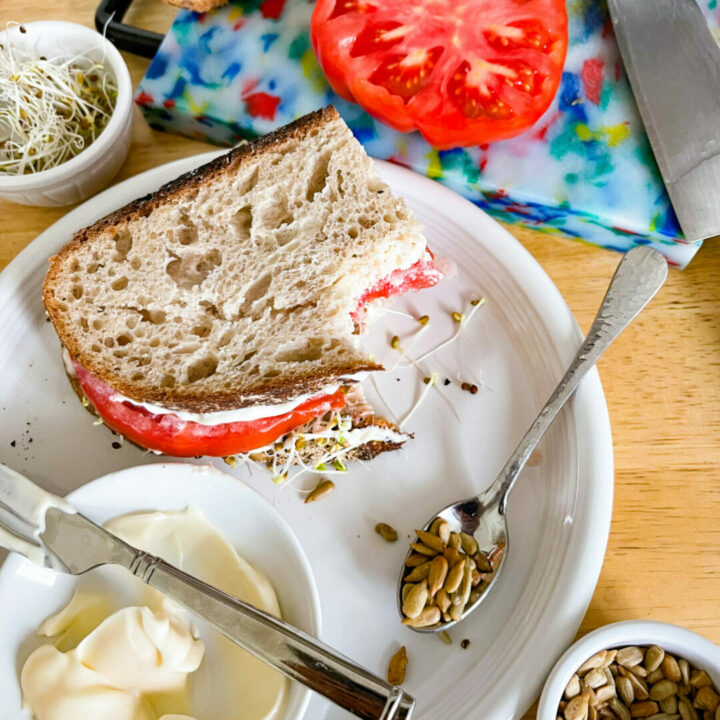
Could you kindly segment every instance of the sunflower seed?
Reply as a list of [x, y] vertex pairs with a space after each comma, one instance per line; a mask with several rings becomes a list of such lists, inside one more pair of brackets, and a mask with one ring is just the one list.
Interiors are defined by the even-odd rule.
[[638, 717], [645, 718], [658, 712], [658, 707], [657, 703], [651, 700], [645, 700], [647, 701], [633, 703], [630, 707], [631, 716], [634, 718]]
[[404, 682], [408, 660], [405, 646], [402, 646], [392, 657], [388, 666], [387, 677], [388, 682], [392, 685], [400, 685]]
[[428, 588], [430, 597], [434, 597], [443, 585], [448, 573], [448, 562], [444, 556], [437, 556], [429, 563]]
[[616, 683], [619, 694], [625, 704], [629, 706], [634, 702], [634, 692], [632, 683], [626, 676], [618, 676], [616, 679]]
[[595, 668], [604, 666], [604, 661], [608, 654], [608, 650], [603, 650], [588, 658], [580, 667], [577, 672], [580, 676], [587, 671]]
[[569, 701], [564, 712], [565, 720], [584, 720], [588, 717], [589, 707], [587, 698], [581, 695], [578, 695]]
[[665, 713], [670, 714], [676, 714], [678, 705], [677, 696], [672, 696], [660, 701], [659, 705], [661, 710]]
[[449, 611], [450, 619], [453, 621], [458, 622], [462, 618], [464, 607], [458, 604], [457, 605], [453, 604]]
[[435, 601], [440, 610], [444, 613], [448, 610], [451, 604], [451, 600], [449, 595], [445, 589], [441, 588], [437, 593]]
[[683, 684], [689, 685], [690, 679], [690, 667], [688, 661], [684, 659], [680, 659], [678, 662], [679, 669], [681, 673], [681, 679]]
[[305, 504], [317, 501], [330, 494], [334, 490], [335, 486], [334, 482], [330, 480], [324, 480], [319, 482], [313, 490], [309, 493], [305, 499]]
[[420, 530], [416, 530], [417, 537], [422, 543], [430, 548], [434, 549], [436, 553], [440, 553], [444, 551], [445, 545], [439, 537], [430, 532]]
[[676, 694], [678, 688], [676, 682], [665, 679], [658, 682], [650, 688], [649, 694], [651, 699], [657, 701], [662, 701]]
[[402, 586], [401, 596], [402, 594], [402, 600], [404, 604], [408, 594], [412, 589], [414, 584], [406, 583]]
[[614, 685], [604, 685], [595, 689], [595, 693], [596, 699], [598, 704], [603, 704], [616, 695], [616, 690]]
[[665, 679], [664, 673], [661, 667], [657, 669], [648, 673], [646, 679], [647, 682], [652, 685], [660, 681], [661, 680]]
[[422, 543], [413, 543], [409, 546], [418, 553], [429, 557], [433, 557], [439, 553], [439, 551], [426, 545]]
[[678, 712], [680, 715], [682, 720], [698, 720], [697, 713], [687, 698], [680, 698], [678, 701]]
[[640, 664], [644, 658], [644, 654], [637, 646], [629, 646], [618, 650], [615, 659], [618, 664], [628, 668]]
[[703, 686], [698, 691], [695, 698], [695, 707], [713, 712], [715, 711], [720, 703], [720, 697], [713, 691], [711, 687]]
[[418, 553], [413, 553], [408, 556], [405, 563], [407, 567], [415, 567], [424, 563], [428, 561], [428, 557], [426, 555]]
[[606, 684], [607, 679], [605, 678], [604, 668], [594, 668], [585, 675], [583, 679], [588, 686], [594, 689]]
[[580, 681], [577, 673], [571, 677], [566, 686], [564, 693], [565, 698], [569, 700], [580, 694]]
[[460, 560], [449, 569], [444, 586], [444, 589], [449, 593], [455, 592], [461, 583], [465, 566], [464, 560]]
[[438, 635], [442, 641], [444, 643], [448, 645], [452, 644], [452, 640], [448, 632], [443, 630], [443, 631], [439, 632]]
[[654, 645], [649, 647], [645, 654], [645, 663], [644, 663], [646, 670], [650, 673], [658, 669], [662, 662], [665, 654], [664, 650], [656, 645]]
[[416, 618], [420, 615], [423, 610], [428, 596], [427, 581], [423, 580], [422, 582], [415, 584], [409, 592], [403, 603], [402, 608], [404, 615], [411, 619]]
[[451, 532], [448, 542], [448, 547], [457, 550], [461, 547], [461, 542], [460, 535], [455, 532]]
[[694, 687], [699, 689], [703, 687], [708, 687], [712, 686], [712, 681], [707, 672], [703, 670], [696, 669], [692, 671], [689, 684]]
[[415, 628], [426, 627], [433, 625], [439, 622], [441, 618], [441, 612], [439, 608], [435, 606], [431, 606], [423, 608], [419, 615], [413, 618], [407, 617], [402, 620], [402, 624]]
[[390, 542], [396, 542], [398, 538], [398, 533], [393, 527], [386, 523], [377, 523], [374, 529], [385, 541]]
[[478, 545], [476, 541], [470, 534], [461, 531], [460, 536], [461, 544], [462, 548], [467, 554], [471, 556], [475, 555], [478, 551]]
[[677, 683], [682, 680], [682, 675], [680, 671], [678, 663], [674, 657], [666, 654], [663, 659], [662, 664], [662, 668], [666, 679]]
[[642, 678], [646, 678], [648, 673], [646, 669], [641, 665], [634, 665], [636, 666], [631, 666], [627, 668], [630, 672], [638, 677]]
[[484, 572], [492, 572], [493, 570], [491, 563], [486, 554], [479, 550], [475, 555], [475, 559], [476, 565], [479, 571]]
[[443, 555], [448, 561], [449, 566], [453, 566], [457, 562], [464, 556], [456, 549], [448, 547], [444, 552]]
[[629, 709], [616, 697], [610, 699], [609, 704], [616, 716], [621, 720], [631, 720], [631, 715]]
[[440, 517], [436, 517], [431, 524], [429, 530], [433, 534], [438, 535], [438, 529], [441, 523], [446, 522]]
[[427, 578], [431, 568], [431, 561], [427, 561], [424, 563], [416, 567], [404, 578], [403, 582], [408, 583], [416, 583]]
[[438, 527], [436, 531], [438, 536], [445, 546], [448, 544], [451, 532], [450, 524], [443, 520]]

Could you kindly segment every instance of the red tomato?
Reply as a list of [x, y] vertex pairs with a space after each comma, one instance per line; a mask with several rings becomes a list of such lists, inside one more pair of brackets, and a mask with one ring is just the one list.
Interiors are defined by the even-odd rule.
[[187, 457], [206, 455], [223, 457], [251, 451], [271, 443], [295, 428], [332, 410], [339, 410], [345, 406], [345, 395], [339, 390], [334, 394], [311, 398], [290, 412], [280, 415], [248, 422], [234, 422], [213, 426], [208, 426], [181, 420], [175, 415], [156, 415], [143, 408], [135, 406], [128, 402], [115, 402], [111, 399], [117, 394], [112, 388], [78, 364], [73, 362], [77, 377], [83, 391], [102, 419], [109, 427], [140, 446], [172, 456]]
[[430, 144], [440, 148], [481, 144], [511, 137], [531, 126], [549, 106], [559, 85], [568, 43], [565, 0], [372, 0], [317, 0], [312, 17], [311, 36], [315, 53], [333, 89], [344, 98], [358, 103], [370, 114], [400, 131], [419, 130]]

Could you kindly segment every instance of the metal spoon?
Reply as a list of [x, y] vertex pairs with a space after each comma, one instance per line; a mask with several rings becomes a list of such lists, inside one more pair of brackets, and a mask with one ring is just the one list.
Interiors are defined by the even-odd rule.
[[[648, 247], [636, 247], [628, 252], [620, 262], [588, 335], [553, 393], [493, 483], [481, 494], [452, 504], [432, 516], [424, 528], [427, 532], [438, 517], [446, 521], [453, 532], [466, 533], [463, 544], [471, 550], [477, 542], [477, 569], [483, 577], [473, 589], [463, 609], [454, 611], [455, 619], [446, 615], [432, 625], [421, 627], [409, 625], [419, 632], [436, 632], [447, 629], [466, 617], [480, 605], [496, 582], [507, 550], [508, 532], [505, 515], [508, 495], [530, 455], [561, 409], [602, 354], [656, 294], [667, 277], [667, 262], [661, 253]], [[408, 554], [398, 582], [398, 610], [404, 618], [402, 593], [406, 578], [414, 569], [407, 565]], [[459, 605], [463, 603], [469, 585], [465, 583], [457, 589]], [[451, 560], [458, 561], [453, 553], [449, 553]]]

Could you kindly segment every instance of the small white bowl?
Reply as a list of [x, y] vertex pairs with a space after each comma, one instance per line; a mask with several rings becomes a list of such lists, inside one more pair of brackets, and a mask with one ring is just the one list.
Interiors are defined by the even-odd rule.
[[675, 656], [685, 658], [696, 668], [706, 670], [716, 687], [720, 687], [720, 647], [698, 634], [678, 626], [662, 622], [629, 620], [606, 625], [586, 635], [569, 648], [557, 662], [546, 681], [539, 703], [537, 714], [538, 720], [556, 720], [558, 713], [558, 706], [568, 682], [577, 669], [590, 657], [601, 650], [633, 645], [640, 646], [657, 645]]
[[0, 43], [36, 48], [39, 53], [48, 57], [86, 52], [94, 59], [104, 58], [117, 83], [117, 100], [112, 116], [100, 136], [77, 156], [58, 166], [38, 173], [23, 175], [8, 175], [0, 173], [0, 198], [20, 204], [36, 206], [60, 206], [82, 201], [106, 187], [120, 169], [127, 155], [131, 136], [133, 112], [131, 79], [126, 65], [117, 49], [100, 34], [89, 28], [73, 23], [58, 21], [39, 21], [23, 25], [24, 34], [17, 25], [0, 32]]
[[[67, 498], [78, 510], [100, 524], [120, 514], [149, 510], [180, 510], [190, 505], [197, 507], [209, 521], [216, 526], [243, 557], [266, 574], [276, 590], [284, 619], [307, 633], [319, 637], [321, 623], [319, 596], [309, 563], [297, 538], [277, 510], [261, 495], [238, 480], [209, 466], [184, 463], [165, 463], [133, 467], [106, 475], [75, 490]], [[19, 673], [26, 658], [36, 646], [35, 632], [44, 619], [64, 606], [70, 598], [78, 578], [38, 567], [16, 554], [10, 554], [0, 571], [0, 715], [3, 720], [31, 720], [21, 708]], [[300, 720], [304, 714], [312, 692], [298, 683], [291, 682], [282, 720]], [[209, 700], [205, 710], [208, 717], [227, 716], [222, 707], [213, 707]]]

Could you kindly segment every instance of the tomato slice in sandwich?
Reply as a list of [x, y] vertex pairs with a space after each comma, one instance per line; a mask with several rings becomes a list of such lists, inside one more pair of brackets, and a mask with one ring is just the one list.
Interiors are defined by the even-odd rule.
[[429, 143], [440, 149], [486, 143], [511, 137], [531, 126], [549, 106], [559, 86], [568, 43], [566, 0], [337, 0], [316, 0], [310, 33], [315, 53], [333, 89], [344, 98], [358, 103], [370, 114], [399, 131], [419, 130]]
[[222, 457], [249, 452], [268, 445], [292, 430], [330, 411], [342, 409], [345, 405], [345, 395], [339, 390], [333, 394], [314, 397], [309, 399], [290, 412], [281, 415], [245, 422], [233, 422], [210, 426], [183, 420], [172, 414], [154, 414], [129, 402], [115, 401], [116, 391], [77, 363], [73, 362], [78, 381], [84, 393], [106, 425], [142, 447], [176, 457], [191, 457], [205, 455]]

